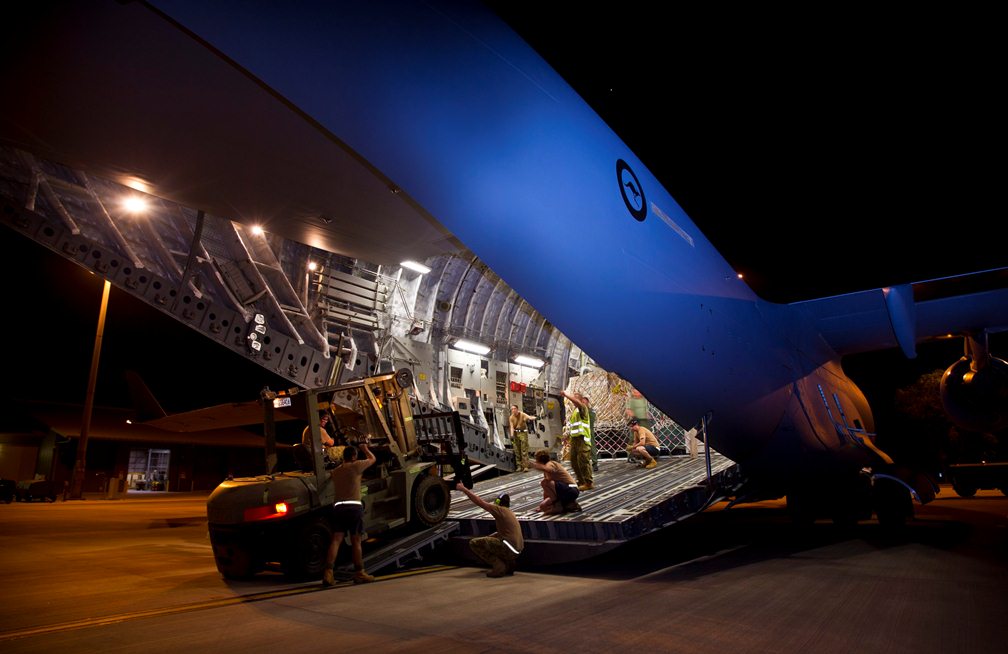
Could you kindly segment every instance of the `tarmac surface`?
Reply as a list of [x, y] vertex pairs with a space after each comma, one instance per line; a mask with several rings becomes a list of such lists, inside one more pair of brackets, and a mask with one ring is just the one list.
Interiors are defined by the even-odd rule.
[[1008, 635], [1008, 499], [996, 491], [981, 491], [973, 499], [958, 498], [945, 486], [936, 501], [917, 509], [917, 518], [895, 535], [868, 521], [843, 531], [824, 521], [802, 530], [789, 524], [781, 501], [723, 509], [722, 504], [593, 559], [554, 565], [521, 565], [513, 577], [486, 579], [485, 569], [459, 560], [427, 560], [366, 585], [341, 584], [324, 591], [317, 582], [292, 584], [273, 571], [244, 582], [224, 581], [216, 571], [206, 533], [205, 494], [129, 493], [126, 499], [0, 504], [0, 651], [9, 652], [97, 651], [150, 653], [187, 651], [298, 652], [608, 652], [634, 649], [665, 652], [769, 652], [1004, 653]]

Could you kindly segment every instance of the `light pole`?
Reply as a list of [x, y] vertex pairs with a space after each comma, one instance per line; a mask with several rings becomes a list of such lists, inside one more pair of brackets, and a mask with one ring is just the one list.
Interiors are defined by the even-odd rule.
[[[81, 429], [74, 468], [72, 472], [69, 499], [81, 499], [85, 473], [87, 445], [92, 414], [97, 374], [111, 285], [109, 280], [105, 279], [90, 370]], [[127, 212], [137, 214], [147, 210], [147, 200], [139, 195], [133, 195], [123, 200], [123, 207]], [[199, 218], [201, 222], [202, 213]]]
[[78, 442], [77, 455], [71, 481], [70, 499], [81, 499], [85, 470], [86, 451], [92, 412], [96, 381], [108, 301], [110, 290], [110, 282], [106, 279], [104, 283], [97, 328], [91, 364], [80, 437]]

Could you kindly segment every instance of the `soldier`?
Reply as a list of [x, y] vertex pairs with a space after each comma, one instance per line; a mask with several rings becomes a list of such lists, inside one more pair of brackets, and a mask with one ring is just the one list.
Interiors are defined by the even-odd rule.
[[631, 430], [634, 436], [634, 441], [629, 448], [629, 456], [634, 458], [643, 459], [643, 467], [650, 469], [657, 466], [656, 458], [660, 453], [658, 440], [652, 432], [638, 423], [635, 418], [630, 421]]
[[648, 429], [652, 427], [653, 422], [649, 415], [648, 402], [637, 389], [632, 389], [632, 397], [627, 400], [625, 413], [628, 419], [636, 419], [640, 425]]
[[598, 472], [598, 448], [597, 433], [595, 428], [596, 416], [596, 411], [592, 408], [590, 398], [584, 395], [581, 395], [584, 401], [585, 407], [589, 415], [589, 425], [591, 434], [590, 449], [590, 459], [593, 472]]
[[582, 507], [576, 502], [580, 492], [574, 479], [562, 464], [556, 461], [552, 461], [549, 450], [540, 448], [535, 454], [535, 459], [530, 466], [543, 472], [542, 486], [544, 499], [539, 506], [539, 510], [548, 515], [553, 514], [558, 514], [568, 511], [580, 511]]
[[561, 395], [571, 401], [575, 408], [568, 414], [567, 421], [569, 432], [571, 465], [578, 482], [578, 489], [582, 491], [593, 489], [593, 472], [590, 460], [590, 448], [592, 436], [590, 426], [590, 416], [583, 395], [577, 392], [571, 393], [561, 390]]
[[[319, 420], [319, 425], [320, 441], [323, 448], [330, 447], [335, 445], [335, 441], [329, 433], [328, 426], [330, 419], [329, 411], [321, 410], [318, 412]], [[311, 426], [309, 425], [304, 428], [302, 435], [302, 444], [311, 449]]]
[[512, 405], [509, 420], [510, 434], [518, 472], [524, 472], [529, 469], [528, 436], [527, 421], [536, 419], [534, 417], [520, 411], [516, 405]]
[[358, 447], [346, 446], [343, 453], [343, 462], [330, 472], [334, 490], [334, 503], [331, 515], [333, 534], [327, 554], [322, 584], [327, 587], [335, 584], [333, 570], [339, 549], [345, 534], [349, 534], [352, 550], [352, 558], [355, 568], [354, 583], [366, 583], [374, 581], [374, 577], [368, 574], [364, 569], [361, 540], [363, 531], [363, 505], [361, 501], [361, 484], [363, 472], [377, 460], [365, 441], [359, 447], [366, 457], [362, 460], [358, 460]]
[[464, 493], [472, 502], [492, 515], [495, 521], [496, 531], [488, 536], [472, 538], [469, 543], [471, 549], [479, 558], [492, 566], [491, 570], [486, 573], [487, 577], [495, 578], [513, 574], [518, 556], [523, 548], [523, 538], [521, 528], [516, 517], [510, 508], [510, 495], [504, 492], [494, 500], [493, 504], [488, 503], [458, 481], [455, 488]]

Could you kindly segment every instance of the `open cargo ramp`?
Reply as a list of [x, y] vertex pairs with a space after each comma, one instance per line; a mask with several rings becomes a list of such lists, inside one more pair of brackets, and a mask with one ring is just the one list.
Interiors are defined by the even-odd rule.
[[[491, 499], [504, 492], [510, 493], [512, 509], [520, 521], [526, 546], [518, 562], [535, 565], [562, 563], [590, 558], [604, 553], [622, 544], [680, 521], [729, 496], [737, 484], [739, 477], [737, 464], [722, 455], [711, 452], [709, 480], [705, 458], [685, 455], [661, 456], [657, 468], [646, 470], [621, 459], [602, 459], [594, 476], [594, 489], [582, 492], [577, 500], [583, 511], [547, 516], [536, 510], [542, 499], [541, 472], [532, 471], [507, 475], [475, 484], [473, 490], [483, 499]], [[446, 520], [459, 522], [459, 534], [450, 540], [454, 553], [465, 558], [473, 558], [467, 547], [469, 538], [490, 534], [495, 530], [494, 521], [486, 511], [476, 506], [458, 491], [453, 491], [451, 509]]]

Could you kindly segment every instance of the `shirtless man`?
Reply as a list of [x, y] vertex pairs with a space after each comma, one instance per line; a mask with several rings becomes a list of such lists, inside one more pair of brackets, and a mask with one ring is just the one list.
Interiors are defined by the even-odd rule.
[[524, 542], [520, 525], [510, 506], [510, 497], [508, 493], [501, 493], [492, 504], [481, 498], [461, 482], [457, 482], [456, 489], [463, 493], [476, 505], [484, 509], [494, 517], [496, 531], [490, 535], [471, 538], [468, 544], [473, 553], [492, 567], [485, 576], [494, 578], [512, 575], [515, 571], [517, 559], [523, 548]]
[[335, 585], [333, 570], [339, 549], [345, 534], [349, 535], [352, 548], [352, 557], [355, 569], [353, 583], [366, 583], [374, 581], [374, 577], [365, 572], [363, 562], [361, 541], [363, 530], [363, 505], [361, 501], [361, 484], [363, 472], [377, 460], [364, 441], [358, 446], [366, 458], [358, 459], [358, 447], [348, 446], [344, 449], [342, 464], [330, 471], [334, 492], [334, 503], [331, 515], [333, 534], [327, 554], [322, 583], [325, 587]]
[[[324, 448], [334, 446], [335, 442], [328, 432], [328, 425], [330, 421], [330, 416], [328, 411], [321, 410], [319, 413], [319, 430], [321, 443]], [[307, 447], [311, 447], [311, 428], [310, 425], [304, 428], [302, 435], [302, 444]]]
[[540, 449], [535, 454], [531, 467], [543, 472], [542, 486], [544, 499], [539, 506], [539, 510], [546, 514], [558, 514], [570, 511], [580, 511], [582, 507], [576, 502], [580, 492], [574, 479], [564, 466], [558, 462], [551, 460], [549, 450]]

